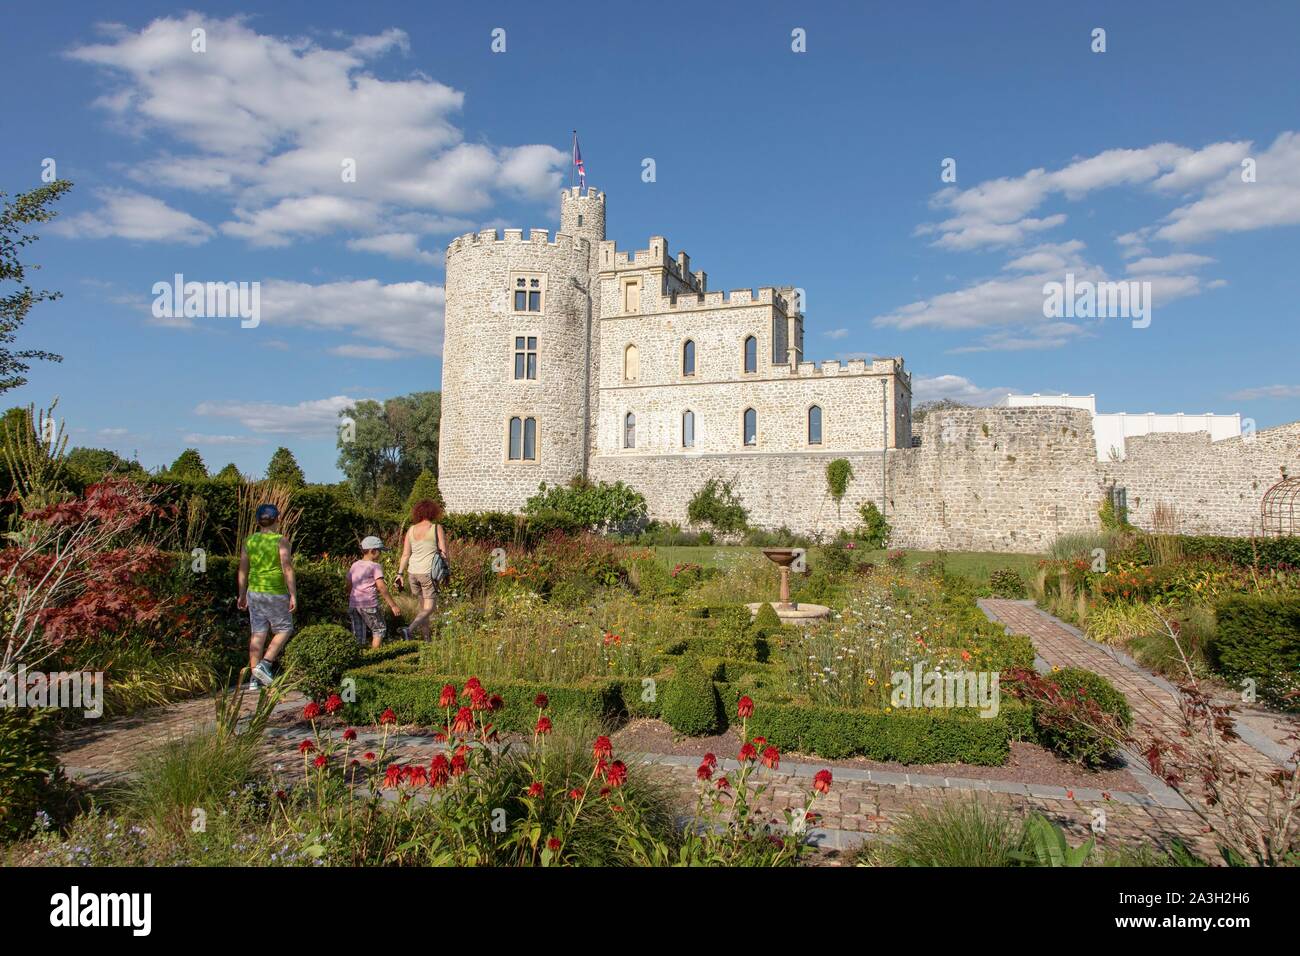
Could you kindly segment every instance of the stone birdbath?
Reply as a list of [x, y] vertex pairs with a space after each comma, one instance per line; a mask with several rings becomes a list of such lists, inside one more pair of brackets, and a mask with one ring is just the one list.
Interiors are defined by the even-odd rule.
[[[831, 608], [821, 605], [807, 603], [801, 604], [790, 601], [790, 570], [796, 559], [803, 553], [801, 549], [785, 548], [763, 548], [762, 553], [780, 569], [779, 601], [772, 603], [772, 607], [783, 623], [797, 624], [829, 616]], [[758, 602], [747, 605], [755, 615], [765, 602]]]

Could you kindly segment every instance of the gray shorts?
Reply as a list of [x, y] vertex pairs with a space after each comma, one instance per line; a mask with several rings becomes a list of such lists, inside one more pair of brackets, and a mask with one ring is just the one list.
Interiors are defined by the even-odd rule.
[[366, 644], [368, 631], [376, 639], [382, 641], [386, 632], [386, 626], [384, 618], [378, 607], [349, 607], [350, 624], [353, 635], [359, 643]]
[[434, 580], [431, 573], [418, 574], [413, 572], [408, 572], [408, 582], [410, 594], [420, 601], [432, 601], [436, 608], [438, 592], [438, 586]]
[[289, 609], [289, 595], [257, 592], [249, 591], [247, 595], [251, 634], [262, 635], [269, 631], [274, 634], [292, 633], [294, 629], [292, 614]]

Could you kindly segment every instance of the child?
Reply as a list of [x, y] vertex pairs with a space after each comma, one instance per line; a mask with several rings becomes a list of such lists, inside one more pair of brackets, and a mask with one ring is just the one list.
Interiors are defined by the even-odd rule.
[[391, 597], [383, 579], [383, 567], [376, 561], [384, 547], [382, 540], [376, 536], [368, 536], [361, 543], [363, 557], [351, 565], [348, 573], [349, 601], [349, 614], [352, 631], [358, 642], [364, 645], [368, 629], [372, 636], [371, 647], [376, 648], [381, 646], [386, 628], [384, 620], [379, 611], [378, 600], [382, 597], [395, 617], [400, 617], [400, 610]]
[[[276, 505], [265, 503], [256, 509], [257, 530], [242, 544], [238, 574], [238, 608], [250, 614], [250, 691], [272, 684], [274, 664], [293, 632], [293, 614], [297, 609], [296, 585], [292, 556], [288, 541], [278, 530], [279, 513]], [[269, 646], [265, 643], [269, 632], [271, 638]]]

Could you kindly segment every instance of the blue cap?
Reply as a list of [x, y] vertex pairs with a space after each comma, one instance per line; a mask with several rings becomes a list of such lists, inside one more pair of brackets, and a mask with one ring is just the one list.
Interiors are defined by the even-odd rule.
[[276, 506], [268, 503], [260, 505], [256, 511], [256, 518], [259, 522], [265, 520], [276, 520], [279, 516], [279, 512]]

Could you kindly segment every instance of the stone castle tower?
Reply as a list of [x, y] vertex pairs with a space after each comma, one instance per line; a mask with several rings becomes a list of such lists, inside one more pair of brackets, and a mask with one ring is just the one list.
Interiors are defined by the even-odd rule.
[[605, 193], [574, 188], [562, 192], [560, 231], [551, 239], [546, 229], [505, 229], [501, 236], [493, 228], [452, 240], [446, 251], [446, 291], [439, 477], [440, 490], [453, 511], [517, 509], [542, 481], [562, 484], [586, 470], [596, 398], [596, 323], [599, 318], [599, 299], [593, 300], [597, 250], [605, 237]]

